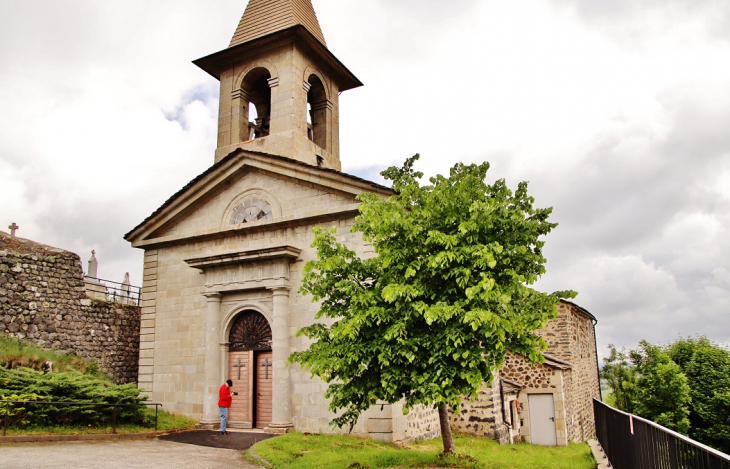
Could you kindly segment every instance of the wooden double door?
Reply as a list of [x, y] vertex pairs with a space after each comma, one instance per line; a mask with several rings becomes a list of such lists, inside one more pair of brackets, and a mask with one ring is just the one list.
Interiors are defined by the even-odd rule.
[[233, 399], [229, 415], [229, 425], [234, 428], [262, 428], [268, 426], [272, 419], [272, 400], [273, 364], [272, 351], [233, 351], [229, 352], [228, 376], [233, 382], [232, 392], [239, 392]]

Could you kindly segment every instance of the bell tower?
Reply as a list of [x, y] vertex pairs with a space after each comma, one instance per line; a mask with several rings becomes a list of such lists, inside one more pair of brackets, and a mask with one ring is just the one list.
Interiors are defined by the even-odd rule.
[[215, 154], [215, 163], [237, 148], [291, 158], [307, 164], [341, 170], [339, 143], [339, 95], [342, 91], [361, 86], [361, 82], [329, 51], [310, 0], [249, 0], [248, 4], [228, 48], [193, 62], [221, 82], [217, 147]]

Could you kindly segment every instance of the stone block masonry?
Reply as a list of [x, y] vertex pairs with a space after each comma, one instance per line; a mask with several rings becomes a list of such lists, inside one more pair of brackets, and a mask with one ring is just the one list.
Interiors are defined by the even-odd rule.
[[133, 383], [137, 381], [139, 351], [140, 307], [87, 299], [81, 261], [77, 254], [16, 237], [0, 231], [0, 333], [29, 341], [45, 349], [52, 349], [94, 360], [101, 371], [107, 374], [116, 384]]
[[499, 385], [499, 375], [495, 373], [495, 379], [490, 383], [485, 383], [481, 386], [476, 399], [463, 399], [456, 412], [450, 410], [450, 420], [452, 430], [460, 433], [485, 437], [496, 440], [503, 444], [509, 443], [509, 429], [504, 421], [501, 407], [502, 401]]

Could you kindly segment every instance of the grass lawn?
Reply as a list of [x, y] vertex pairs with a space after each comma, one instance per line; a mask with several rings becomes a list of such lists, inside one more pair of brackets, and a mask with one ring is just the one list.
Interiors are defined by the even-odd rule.
[[[85, 434], [101, 434], [112, 433], [112, 425], [105, 427], [96, 427], [32, 426], [17, 427], [9, 426], [7, 429], [7, 436], [24, 435], [45, 435], [49, 434], [62, 435]], [[183, 417], [174, 415], [164, 411], [159, 411], [158, 416], [158, 431], [178, 430], [189, 429], [193, 428], [197, 421]], [[126, 425], [121, 425], [116, 427], [116, 433], [142, 433], [154, 431], [154, 410], [149, 408], [146, 412], [152, 426]], [[2, 421], [0, 419], [0, 434], [1, 436]]]
[[442, 448], [441, 438], [418, 442], [404, 448], [398, 448], [390, 444], [344, 436], [320, 435], [305, 435], [297, 432], [259, 442], [252, 448], [257, 454], [269, 462], [274, 469], [290, 469], [346, 468], [355, 469], [444, 467], [450, 468], [528, 469], [592, 469], [596, 464], [587, 444], [572, 444], [568, 447], [545, 447], [527, 444], [501, 445], [492, 440], [465, 436], [455, 436], [455, 442], [458, 455], [454, 457], [439, 458]]
[[57, 372], [76, 370], [82, 373], [95, 375], [99, 375], [97, 364], [77, 356], [39, 348], [32, 343], [3, 335], [0, 335], [0, 366], [10, 369], [21, 367], [26, 367], [39, 371], [43, 370], [44, 364], [49, 361], [53, 363], [53, 369]]

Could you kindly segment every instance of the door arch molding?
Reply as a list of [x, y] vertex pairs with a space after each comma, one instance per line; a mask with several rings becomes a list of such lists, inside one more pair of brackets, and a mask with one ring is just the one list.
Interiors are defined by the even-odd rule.
[[238, 305], [226, 314], [223, 319], [223, 326], [221, 329], [221, 334], [220, 341], [221, 345], [227, 346], [228, 344], [231, 329], [238, 315], [248, 310], [254, 311], [264, 316], [270, 327], [273, 325], [273, 314], [269, 309], [258, 303], [243, 303]]

